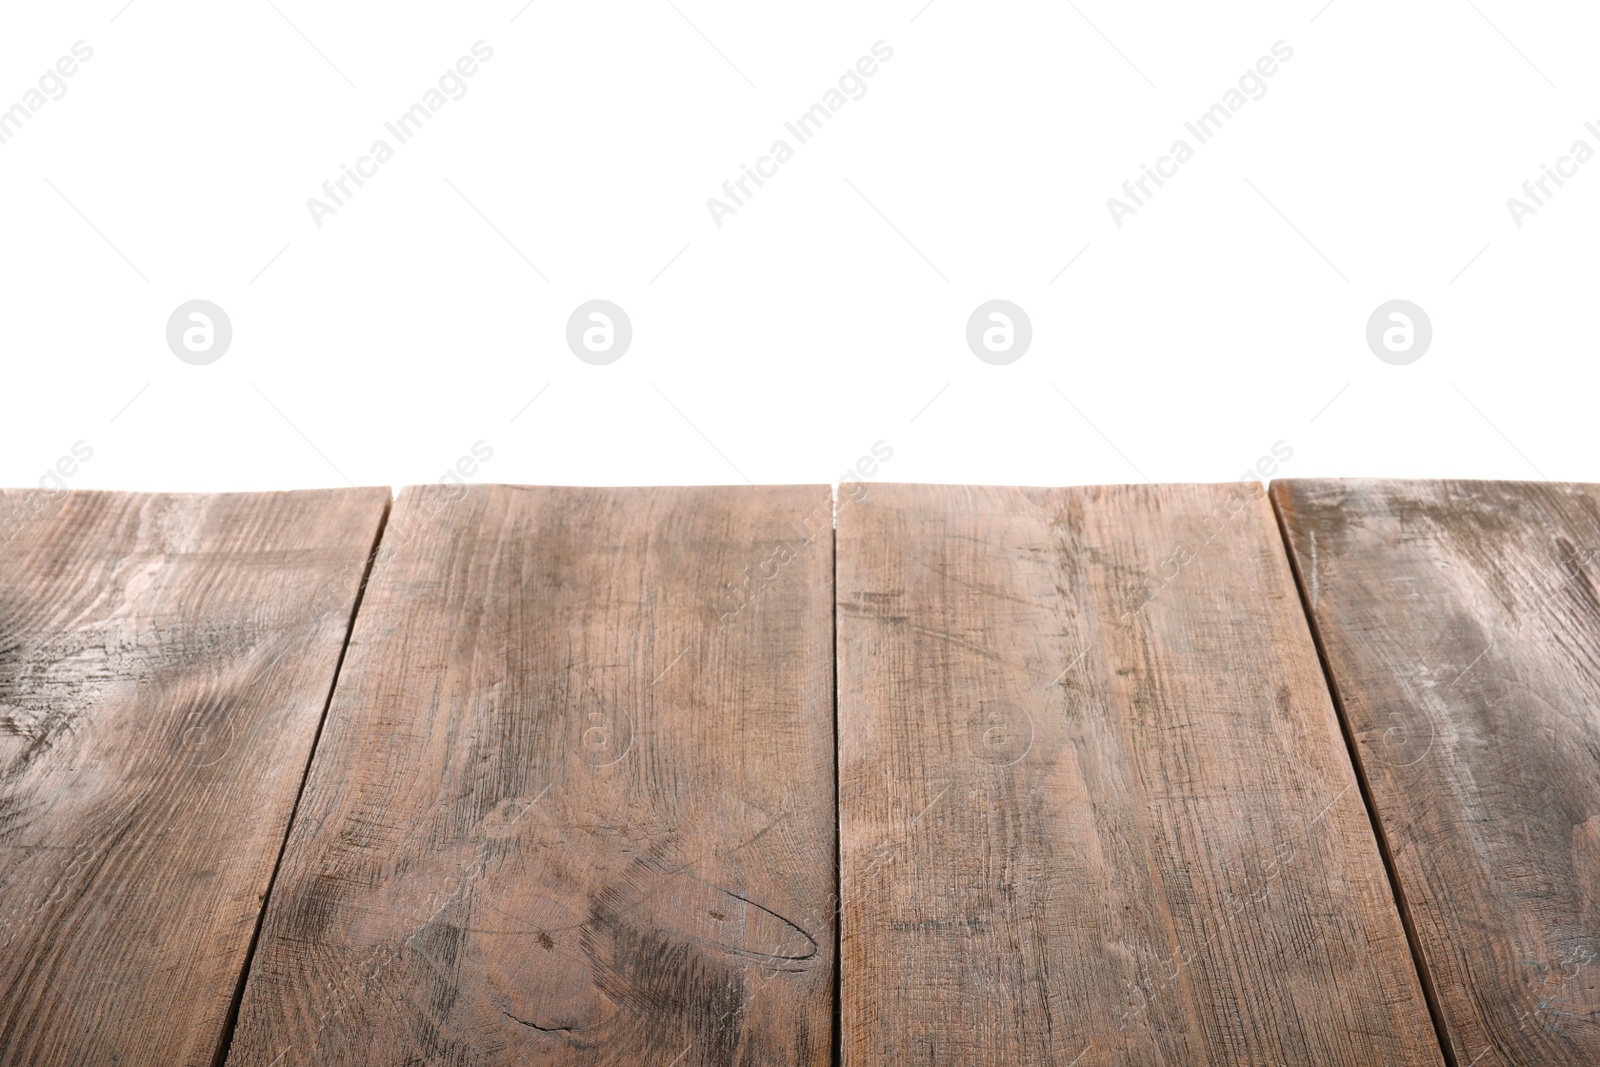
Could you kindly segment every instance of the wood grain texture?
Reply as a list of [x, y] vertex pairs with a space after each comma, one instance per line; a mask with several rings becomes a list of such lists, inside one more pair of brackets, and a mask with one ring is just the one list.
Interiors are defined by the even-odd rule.
[[230, 1057], [233, 1067], [354, 1064], [545, 1065], [827, 1065], [833, 1000], [835, 854], [831, 631], [832, 567], [828, 488], [575, 489], [495, 487], [407, 489], [377, 561], [263, 928]]
[[1065, 490], [873, 485], [868, 501], [839, 510], [838, 593], [842, 1062], [847, 1067], [890, 1065], [1435, 1065], [1442, 1057], [1278, 532], [1263, 493], [1230, 486], [1109, 487]]
[[0, 1064], [212, 1067], [330, 690], [365, 567], [390, 499], [387, 489], [211, 496], [0, 492], [0, 716]]
[[1386, 836], [1404, 898], [1458, 1064], [1592, 1067], [1600, 1061], [1600, 586], [1600, 486], [1502, 482], [1296, 481], [1274, 485], [1274, 492], [1345, 715]]

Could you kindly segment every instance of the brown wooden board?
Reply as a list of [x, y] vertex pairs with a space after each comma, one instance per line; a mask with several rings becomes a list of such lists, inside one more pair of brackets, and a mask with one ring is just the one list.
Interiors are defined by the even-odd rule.
[[1274, 493], [1341, 705], [1381, 822], [1405, 906], [1457, 1061], [1461, 1066], [1593, 1067], [1600, 1062], [1600, 542], [1600, 486], [1501, 482], [1295, 481], [1274, 485]]
[[229, 1059], [235, 1067], [354, 1064], [827, 1065], [833, 1012], [835, 855], [832, 695], [832, 531], [827, 487], [634, 489], [488, 487], [409, 489], [401, 496], [373, 574], [265, 921]]
[[154, 495], [30, 492], [0, 494], [0, 1064], [211, 1067], [218, 1055], [266, 894], [330, 691], [365, 568], [389, 503], [387, 489], [247, 495]]
[[1041, 489], [872, 485], [869, 498], [838, 513], [838, 595], [842, 1063], [847, 1067], [918, 1065], [1439, 1065], [1439, 1046], [1270, 507], [1258, 487], [1177, 486]]

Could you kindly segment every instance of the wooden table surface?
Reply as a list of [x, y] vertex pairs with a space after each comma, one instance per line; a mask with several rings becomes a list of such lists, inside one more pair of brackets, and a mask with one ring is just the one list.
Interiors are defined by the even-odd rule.
[[1600, 487], [1542, 482], [1294, 481], [1063, 489], [868, 484], [836, 500], [827, 486], [613, 489], [483, 486], [211, 495], [0, 492], [0, 1065], [617, 1065], [985, 1066], [1600, 1065]]

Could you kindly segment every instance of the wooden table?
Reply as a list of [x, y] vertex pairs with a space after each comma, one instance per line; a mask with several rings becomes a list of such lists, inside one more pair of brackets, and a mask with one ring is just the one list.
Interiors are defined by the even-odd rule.
[[0, 1065], [810, 1065], [1380, 1065], [1594, 1067], [1600, 1053], [1600, 487], [1541, 483], [1293, 481], [1070, 489], [873, 485], [835, 503], [829, 487], [589, 489], [488, 486], [218, 495], [0, 492]]

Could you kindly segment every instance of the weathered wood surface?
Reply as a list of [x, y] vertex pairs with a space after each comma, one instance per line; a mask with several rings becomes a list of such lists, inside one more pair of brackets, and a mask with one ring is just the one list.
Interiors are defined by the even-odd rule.
[[828, 488], [598, 489], [492, 487], [408, 489], [400, 498], [368, 590], [265, 922], [230, 1055], [233, 1067], [354, 1064], [827, 1065], [833, 1003], [835, 854], [832, 698], [832, 536]]
[[847, 1067], [901, 1065], [1435, 1065], [1442, 1056], [1269, 504], [1241, 486], [1164, 486], [1055, 490], [872, 485], [868, 499], [839, 510], [838, 587], [842, 1063]]
[[1273, 488], [1337, 692], [1381, 821], [1404, 898], [1458, 1064], [1593, 1067], [1600, 1062], [1600, 523], [1600, 486], [1497, 482], [1293, 481]]
[[390, 499], [387, 489], [217, 496], [0, 492], [0, 1043], [0, 1064], [212, 1067], [334, 677], [362, 577]]

